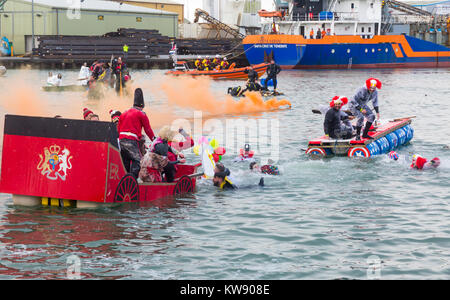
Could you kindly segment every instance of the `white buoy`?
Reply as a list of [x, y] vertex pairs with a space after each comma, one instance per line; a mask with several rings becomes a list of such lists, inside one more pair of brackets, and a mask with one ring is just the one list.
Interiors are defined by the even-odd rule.
[[4, 66], [0, 66], [0, 76], [1, 76], [5, 74], [7, 70]]

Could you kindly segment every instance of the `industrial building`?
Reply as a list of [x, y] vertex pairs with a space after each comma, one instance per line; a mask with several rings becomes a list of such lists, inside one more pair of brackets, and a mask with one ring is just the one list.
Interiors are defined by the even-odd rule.
[[[14, 55], [19, 55], [31, 52], [33, 43], [32, 36], [47, 35], [102, 35], [106, 33], [115, 31], [119, 28], [156, 29], [163, 35], [173, 37], [178, 36], [178, 14], [170, 12], [109, 1], [92, 0], [86, 1], [74, 0], [72, 6], [68, 0], [7, 0], [0, 11], [0, 37], [6, 36], [14, 45]], [[35, 37], [35, 46], [37, 41]]]
[[173, 0], [136, 0], [111, 0], [117, 2], [123, 2], [121, 3], [150, 8], [174, 13], [178, 14], [178, 22], [179, 24], [183, 23], [184, 19], [184, 6], [183, 4]]

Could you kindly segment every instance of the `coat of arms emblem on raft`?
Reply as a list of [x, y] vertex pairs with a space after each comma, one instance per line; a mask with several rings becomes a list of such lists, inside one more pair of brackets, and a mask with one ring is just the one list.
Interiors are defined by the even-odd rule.
[[44, 156], [39, 153], [40, 161], [37, 167], [37, 170], [40, 170], [42, 175], [46, 176], [49, 180], [56, 180], [59, 178], [66, 181], [67, 171], [73, 168], [70, 161], [74, 156], [70, 156], [70, 152], [66, 147], [62, 151], [60, 146], [56, 145], [52, 145], [52, 146], [44, 148]]

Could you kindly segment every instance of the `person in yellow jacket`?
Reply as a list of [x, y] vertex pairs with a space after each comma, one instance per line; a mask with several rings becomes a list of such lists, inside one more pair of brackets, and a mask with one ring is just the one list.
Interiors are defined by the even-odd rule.
[[216, 55], [212, 62], [212, 68], [215, 69], [219, 69], [221, 65], [222, 59], [221, 61], [220, 55]]
[[194, 64], [195, 64], [195, 66], [199, 71], [203, 70], [202, 59], [201, 61], [201, 56], [198, 56], [197, 59]]
[[224, 70], [228, 69], [229, 68], [229, 64], [226, 57], [224, 57], [221, 63], [221, 69]]
[[209, 58], [209, 56], [206, 56], [202, 63], [204, 70], [207, 71], [211, 70], [211, 62]]

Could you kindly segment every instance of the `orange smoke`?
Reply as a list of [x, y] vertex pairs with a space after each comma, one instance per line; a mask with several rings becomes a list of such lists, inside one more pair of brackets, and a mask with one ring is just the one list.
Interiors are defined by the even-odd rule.
[[291, 103], [286, 100], [278, 100], [275, 98], [265, 101], [263, 97], [257, 92], [247, 92], [244, 97], [237, 100], [231, 96], [226, 94], [218, 95], [211, 90], [211, 79], [204, 77], [199, 78], [187, 77], [178, 77], [166, 76], [160, 84], [160, 89], [167, 97], [169, 105], [173, 105], [196, 110], [200, 110], [214, 115], [223, 114], [245, 114], [275, 110], [287, 106], [291, 107]]

